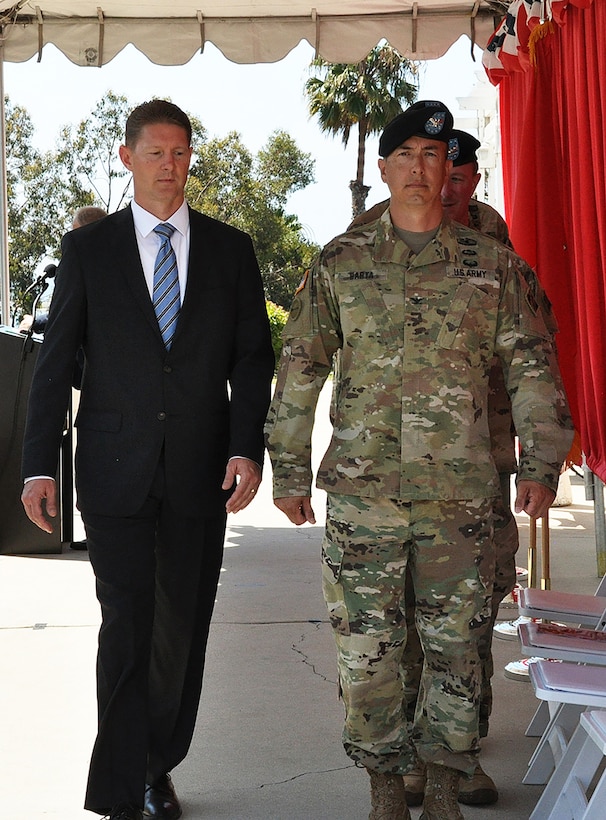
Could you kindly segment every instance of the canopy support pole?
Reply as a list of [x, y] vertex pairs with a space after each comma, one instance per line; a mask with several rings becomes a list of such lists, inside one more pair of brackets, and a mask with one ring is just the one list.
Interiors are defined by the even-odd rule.
[[594, 502], [594, 515], [597, 569], [598, 576], [606, 578], [606, 508], [604, 496], [604, 482], [584, 464], [584, 473], [585, 499]]
[[1, 323], [7, 326], [11, 326], [10, 309], [10, 290], [8, 244], [8, 211], [7, 188], [6, 149], [5, 97], [4, 92], [4, 32], [0, 30], [0, 319]]

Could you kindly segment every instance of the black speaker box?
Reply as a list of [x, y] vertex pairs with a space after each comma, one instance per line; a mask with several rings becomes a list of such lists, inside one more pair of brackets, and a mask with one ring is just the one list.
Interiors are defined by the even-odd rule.
[[[40, 340], [23, 334], [5, 326], [0, 326], [0, 554], [27, 554], [58, 553], [62, 552], [62, 537], [66, 540], [62, 519], [63, 515], [61, 493], [62, 480], [57, 482], [59, 493], [59, 513], [54, 521], [54, 532], [50, 534], [43, 532], [27, 518], [20, 500], [22, 487], [21, 474], [21, 455], [28, 397], [34, 368], [40, 347]], [[69, 476], [65, 476], [71, 490], [71, 447], [69, 447]], [[71, 429], [67, 433], [71, 441]]]

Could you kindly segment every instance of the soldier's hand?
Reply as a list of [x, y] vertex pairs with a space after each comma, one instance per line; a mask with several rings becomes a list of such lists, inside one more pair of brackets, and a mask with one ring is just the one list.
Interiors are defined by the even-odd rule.
[[540, 518], [546, 515], [555, 498], [555, 493], [546, 486], [540, 483], [529, 480], [519, 480], [517, 488], [517, 494], [515, 504], [515, 512], [519, 513], [523, 511], [527, 513], [531, 518]]
[[274, 503], [289, 519], [293, 523], [297, 525], [301, 525], [307, 522], [314, 525], [316, 522], [315, 516], [311, 504], [311, 500], [309, 496], [292, 496], [274, 499]]
[[[42, 478], [29, 480], [24, 485], [21, 498], [26, 513], [32, 522], [45, 532], [52, 533], [53, 527], [48, 517], [54, 518], [57, 514], [56, 493], [56, 487], [55, 480]], [[46, 514], [44, 510], [43, 502], [45, 502]]]

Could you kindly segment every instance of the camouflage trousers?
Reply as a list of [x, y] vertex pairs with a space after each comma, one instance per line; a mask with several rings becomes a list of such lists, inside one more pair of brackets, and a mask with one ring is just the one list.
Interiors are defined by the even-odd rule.
[[[441, 502], [374, 499], [329, 494], [326, 527], [322, 553], [323, 591], [336, 641], [340, 689], [345, 707], [343, 741], [346, 753], [364, 767], [388, 773], [404, 773], [413, 767], [417, 754], [423, 759], [471, 773], [476, 765], [479, 746], [478, 720], [481, 691], [481, 663], [478, 645], [482, 629], [490, 619], [495, 564], [492, 531], [492, 500], [480, 499]], [[407, 721], [403, 674], [407, 636], [405, 605], [405, 582], [408, 565], [415, 596], [415, 622], [424, 657], [414, 722]]]
[[[493, 699], [491, 682], [494, 671], [492, 649], [493, 628], [498, 615], [499, 607], [504, 598], [512, 591], [516, 581], [515, 557], [519, 546], [519, 535], [515, 518], [511, 510], [510, 491], [510, 474], [501, 474], [502, 495], [493, 500], [493, 517], [495, 560], [495, 578], [491, 606], [491, 618], [478, 630], [479, 638], [478, 648], [482, 665], [482, 692], [481, 696], [479, 726], [480, 737], [485, 737], [488, 733], [489, 718], [492, 710]], [[415, 599], [410, 570], [407, 569], [405, 595], [408, 636], [402, 667], [402, 676], [409, 721], [413, 720], [421, 678], [424, 659], [423, 651], [415, 625]]]

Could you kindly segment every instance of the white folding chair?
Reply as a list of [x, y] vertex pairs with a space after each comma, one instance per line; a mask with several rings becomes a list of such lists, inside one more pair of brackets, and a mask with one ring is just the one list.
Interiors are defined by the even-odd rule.
[[[519, 625], [518, 630], [521, 645], [522, 653], [530, 657], [539, 657], [549, 659], [557, 659], [577, 663], [601, 666], [606, 666], [606, 636], [602, 639], [592, 639], [588, 636], [594, 633], [605, 635], [601, 630], [588, 630], [580, 628], [571, 627], [561, 630], [562, 634], [546, 631], [542, 624], [530, 622]], [[606, 673], [604, 677], [606, 682]]]
[[[530, 622], [519, 626], [519, 635], [523, 654], [536, 658], [542, 658], [596, 666], [606, 666], [606, 640], [603, 636], [606, 620], [606, 607], [598, 619], [594, 630], [571, 627], [564, 627], [552, 632], [553, 626]], [[536, 782], [536, 778], [545, 778], [543, 767], [545, 761], [551, 762], [547, 748], [547, 742], [553, 753], [555, 741], [562, 752], [567, 742], [564, 726], [569, 735], [579, 717], [580, 712], [578, 705], [560, 702], [557, 698], [543, 698], [526, 731], [526, 736], [540, 736], [541, 739], [529, 764], [529, 768], [524, 782]]]
[[[569, 623], [591, 628], [603, 628], [606, 610], [606, 574], [601, 580], [594, 595], [587, 595], [559, 592], [549, 589], [526, 588], [520, 590], [518, 604], [520, 614], [531, 618]], [[526, 736], [541, 736], [553, 714], [553, 706], [545, 702], [541, 702], [527, 728]], [[536, 653], [529, 653], [537, 657], [549, 657], [539, 649]]]
[[[530, 820], [603, 820], [606, 813], [606, 769], [601, 765], [606, 757], [606, 711], [587, 711], [580, 715], [580, 721], [563, 755], [530, 816]], [[596, 784], [594, 779], [601, 766], [602, 770]]]
[[578, 725], [581, 714], [588, 708], [606, 709], [606, 675], [601, 666], [585, 665], [549, 660], [540, 659], [529, 664], [529, 676], [538, 699], [548, 702], [552, 709], [550, 719], [529, 762], [527, 772], [522, 781], [526, 784], [539, 784], [546, 783], [565, 752], [572, 734]]
[[[518, 629], [522, 653], [530, 657], [560, 660], [600, 666], [606, 666], [606, 641], [602, 640], [591, 641], [584, 637], [576, 637], [586, 634], [586, 630], [570, 627], [567, 635], [552, 634], [541, 630], [541, 624], [532, 623], [520, 624]], [[551, 701], [541, 700], [539, 705], [525, 733], [528, 737], [541, 737], [556, 712], [557, 706]], [[579, 710], [572, 710], [572, 721], [577, 714]]]
[[571, 623], [596, 628], [606, 608], [606, 574], [600, 582], [594, 595], [588, 595], [560, 592], [549, 589], [526, 588], [519, 590], [518, 606], [520, 615], [537, 619], [552, 620], [567, 623]]

